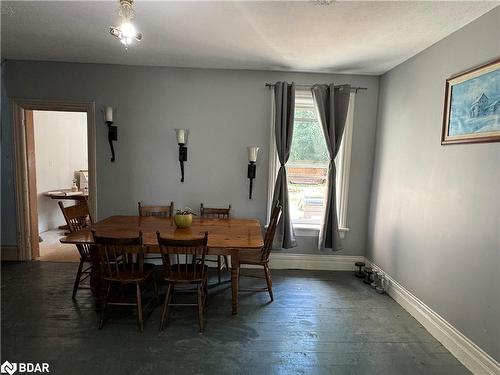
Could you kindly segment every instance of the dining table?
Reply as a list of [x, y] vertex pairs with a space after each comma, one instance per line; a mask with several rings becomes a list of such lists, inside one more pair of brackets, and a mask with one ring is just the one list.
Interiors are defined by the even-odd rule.
[[145, 253], [161, 253], [158, 246], [156, 232], [159, 231], [162, 237], [167, 237], [178, 240], [190, 239], [202, 236], [208, 231], [208, 255], [229, 255], [231, 260], [232, 315], [238, 313], [238, 287], [240, 267], [239, 259], [242, 252], [258, 252], [264, 247], [260, 222], [256, 219], [245, 219], [231, 218], [227, 219], [194, 217], [190, 228], [176, 228], [173, 218], [150, 216], [134, 216], [114, 215], [94, 223], [90, 227], [80, 231], [71, 233], [60, 239], [61, 243], [77, 245], [81, 244], [94, 245], [92, 230], [101, 236], [120, 237], [127, 237], [142, 232]]

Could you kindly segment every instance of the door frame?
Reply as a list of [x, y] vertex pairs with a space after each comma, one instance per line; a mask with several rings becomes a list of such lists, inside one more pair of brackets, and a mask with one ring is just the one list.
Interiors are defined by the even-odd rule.
[[36, 110], [51, 111], [85, 112], [87, 116], [88, 168], [89, 172], [89, 209], [93, 217], [97, 217], [97, 189], [96, 166], [96, 140], [95, 101], [68, 101], [12, 98], [13, 130], [15, 177], [17, 238], [18, 250], [17, 259], [23, 261], [32, 260], [37, 256], [36, 251], [38, 247], [34, 248], [35, 243], [38, 244], [38, 225], [37, 208], [36, 176], [34, 168], [35, 164], [35, 156], [33, 148], [33, 124], [27, 124], [26, 111], [32, 111]]

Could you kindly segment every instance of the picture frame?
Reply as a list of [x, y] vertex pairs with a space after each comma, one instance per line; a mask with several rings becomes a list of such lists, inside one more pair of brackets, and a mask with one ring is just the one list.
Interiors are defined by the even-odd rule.
[[446, 80], [441, 143], [442, 145], [472, 143], [500, 142], [500, 59], [495, 60], [453, 76]]

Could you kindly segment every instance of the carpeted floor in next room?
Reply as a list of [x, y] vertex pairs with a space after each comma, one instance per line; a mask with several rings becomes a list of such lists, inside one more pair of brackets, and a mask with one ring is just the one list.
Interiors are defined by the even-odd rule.
[[[195, 307], [173, 307], [164, 333], [158, 331], [161, 309], [156, 307], [146, 321], [144, 333], [139, 332], [133, 312], [127, 308], [114, 308], [103, 330], [97, 330], [97, 316], [89, 291], [79, 291], [76, 303], [70, 298], [76, 267], [75, 263], [28, 262], [2, 264], [1, 345], [2, 361], [21, 362], [49, 362], [51, 374], [322, 374], [444, 374], [457, 375], [470, 373], [413, 318], [388, 296], [378, 294], [353, 276], [351, 272], [273, 270], [275, 302], [270, 303], [267, 293], [241, 294], [239, 315], [231, 316], [231, 293], [229, 282], [211, 288], [205, 315], [205, 333], [199, 335]], [[243, 286], [261, 281], [242, 278]]]

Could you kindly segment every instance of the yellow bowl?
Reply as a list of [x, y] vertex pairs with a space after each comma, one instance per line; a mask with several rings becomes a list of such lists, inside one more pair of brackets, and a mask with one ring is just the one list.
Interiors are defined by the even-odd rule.
[[178, 229], [179, 228], [188, 228], [191, 226], [192, 222], [192, 214], [182, 215], [176, 214], [174, 217], [174, 222]]

